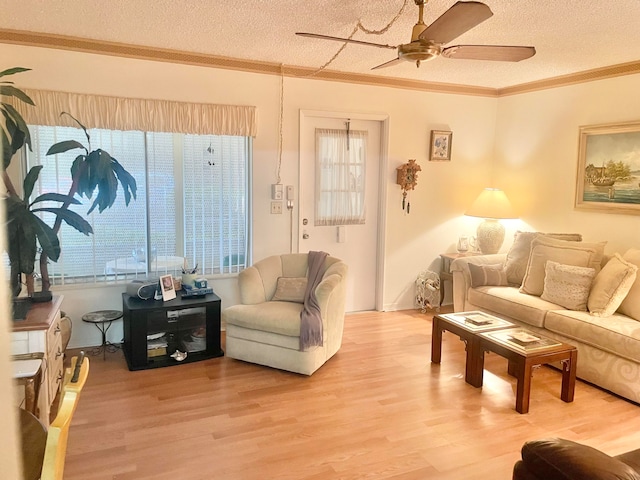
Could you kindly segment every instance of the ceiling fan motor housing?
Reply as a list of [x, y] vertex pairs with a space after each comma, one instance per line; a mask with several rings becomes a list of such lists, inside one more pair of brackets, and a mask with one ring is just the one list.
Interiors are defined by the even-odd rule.
[[440, 55], [442, 51], [442, 47], [439, 45], [431, 43], [415, 42], [398, 46], [398, 56], [404, 60], [413, 62], [414, 61], [428, 61]]

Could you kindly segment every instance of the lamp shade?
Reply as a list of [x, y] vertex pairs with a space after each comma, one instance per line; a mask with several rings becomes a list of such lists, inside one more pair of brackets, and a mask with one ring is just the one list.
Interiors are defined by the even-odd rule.
[[464, 215], [489, 219], [512, 219], [517, 217], [504, 191], [494, 188], [485, 188], [476, 199], [469, 209], [468, 209]]

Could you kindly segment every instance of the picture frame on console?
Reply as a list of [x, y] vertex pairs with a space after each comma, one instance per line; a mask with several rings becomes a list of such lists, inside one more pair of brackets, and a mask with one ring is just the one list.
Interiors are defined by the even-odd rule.
[[640, 143], [640, 121], [624, 123], [583, 126], [579, 127], [579, 142], [576, 184], [575, 208], [579, 210], [587, 210], [612, 213], [640, 215]]
[[432, 130], [431, 129], [429, 161], [451, 161], [452, 131]]
[[176, 298], [176, 292], [173, 283], [173, 278], [171, 274], [167, 274], [169, 275], [160, 276], [159, 280], [161, 288], [162, 295], [163, 301], [171, 300]]

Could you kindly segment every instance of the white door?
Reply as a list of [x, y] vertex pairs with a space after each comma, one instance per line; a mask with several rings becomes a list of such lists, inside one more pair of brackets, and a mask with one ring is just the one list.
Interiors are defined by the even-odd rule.
[[[357, 120], [345, 118], [312, 117], [302, 117], [300, 148], [300, 211], [298, 248], [299, 252], [318, 251], [326, 251], [332, 256], [342, 259], [349, 267], [347, 290], [346, 312], [375, 310], [376, 302], [378, 242], [379, 189], [381, 138], [381, 122], [369, 120]], [[335, 226], [318, 226], [316, 220], [316, 129], [347, 129], [347, 120], [351, 131], [366, 131], [365, 186], [364, 191], [365, 219], [363, 224]]]

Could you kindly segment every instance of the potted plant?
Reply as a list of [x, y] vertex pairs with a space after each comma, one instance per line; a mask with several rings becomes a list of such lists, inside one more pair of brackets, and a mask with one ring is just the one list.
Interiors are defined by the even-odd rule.
[[[98, 191], [87, 215], [97, 207], [99, 212], [111, 207], [115, 201], [119, 183], [123, 188], [126, 206], [136, 195], [136, 181], [115, 158], [102, 149], [91, 150], [90, 136], [87, 130], [76, 118], [65, 112], [60, 115], [67, 115], [75, 121], [84, 132], [87, 140], [87, 147], [75, 140], [62, 141], [49, 148], [47, 155], [54, 155], [76, 149], [82, 150], [73, 163], [71, 169], [72, 183], [68, 194], [45, 193], [30, 201], [30, 197], [43, 166], [36, 166], [30, 169], [23, 182], [23, 198], [19, 196], [6, 170], [16, 152], [26, 144], [31, 150], [31, 141], [28, 128], [23, 118], [11, 104], [3, 102], [0, 108], [5, 120], [2, 131], [3, 155], [3, 179], [7, 192], [5, 202], [7, 219], [8, 251], [11, 268], [12, 289], [15, 296], [20, 290], [20, 279], [24, 273], [29, 296], [34, 294], [33, 273], [39, 244], [40, 250], [40, 272], [42, 276], [42, 291], [49, 291], [48, 260], [58, 261], [61, 251], [58, 233], [63, 221], [85, 235], [93, 233], [90, 224], [79, 214], [69, 209], [69, 205], [82, 203], [74, 196], [86, 196], [89, 200]], [[13, 82], [2, 80], [0, 84], [0, 94], [12, 97], [33, 106], [33, 101], [22, 91], [13, 86]], [[39, 216], [43, 211], [55, 214], [55, 221], [52, 227], [46, 224]], [[0, 78], [30, 70], [20, 66], [0, 72]], [[40, 206], [44, 202], [58, 202], [58, 207]]]

